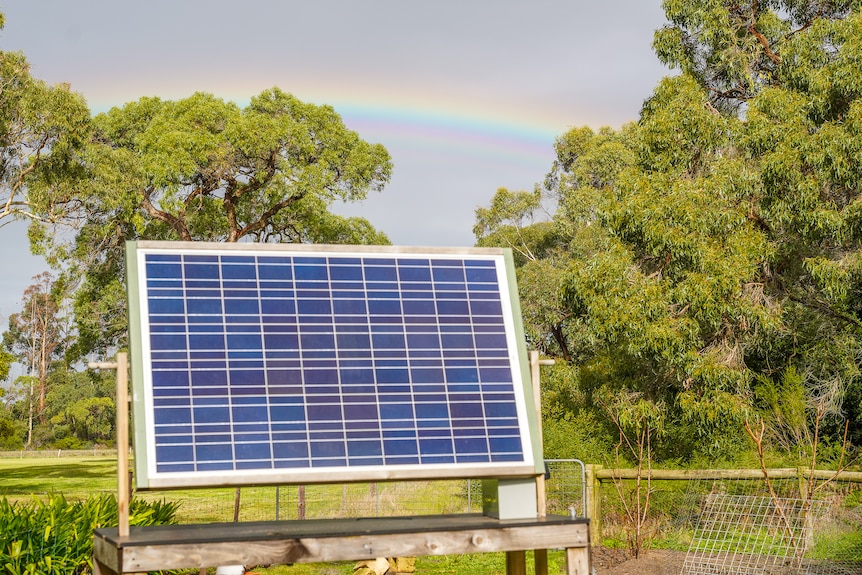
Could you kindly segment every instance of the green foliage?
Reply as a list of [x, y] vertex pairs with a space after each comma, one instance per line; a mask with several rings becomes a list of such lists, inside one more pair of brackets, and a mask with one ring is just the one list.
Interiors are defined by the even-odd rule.
[[570, 360], [570, 345], [567, 339], [572, 336], [565, 321], [567, 313], [560, 306], [559, 290], [561, 274], [569, 257], [564, 252], [560, 230], [550, 222], [537, 221], [543, 211], [541, 190], [537, 188], [534, 192], [512, 192], [505, 188], [499, 188], [489, 207], [477, 209], [474, 230], [478, 246], [504, 246], [512, 249], [518, 276], [518, 284], [528, 341], [536, 349], [560, 355]]
[[[663, 5], [668, 23], [655, 33], [653, 46], [659, 59], [668, 66], [679, 70], [695, 79], [709, 92], [711, 100], [723, 111], [736, 111], [745, 102], [757, 96], [762, 88], [784, 83], [791, 77], [809, 77], [808, 70], [831, 59], [830, 48], [842, 44], [840, 34], [829, 38], [822, 33], [834, 23], [840, 23], [860, 8], [859, 0], [800, 2], [793, 0], [740, 3], [727, 0], [664, 0]], [[796, 49], [797, 45], [805, 46], [805, 50]]]
[[243, 238], [259, 241], [293, 242], [306, 240], [297, 211], [302, 212], [301, 200], [318, 197], [324, 208], [335, 199], [350, 201], [364, 198], [368, 190], [379, 190], [389, 179], [392, 164], [383, 146], [368, 144], [347, 128], [332, 108], [304, 103], [274, 87], [254, 97], [245, 110], [202, 92], [176, 102], [147, 97], [93, 118], [95, 135], [83, 155], [87, 171], [80, 180], [34, 182], [33, 193], [43, 211], [65, 209], [65, 214], [83, 216], [89, 227], [115, 231], [119, 223], [130, 236], [182, 240], [237, 241]]
[[[106, 397], [91, 397], [79, 400], [67, 407], [62, 414], [52, 418], [51, 423], [56, 426], [63, 425], [67, 426], [70, 433], [74, 435], [79, 441], [100, 443], [104, 445], [113, 443], [115, 412], [114, 400]], [[70, 448], [68, 441], [65, 448]], [[59, 447], [56, 441], [55, 446]]]
[[25, 428], [23, 422], [14, 419], [10, 413], [4, 409], [0, 413], [0, 450], [17, 450], [22, 448], [24, 444], [24, 440]]
[[[115, 415], [114, 397], [116, 385], [113, 373], [92, 371], [75, 372], [60, 361], [51, 366], [48, 379], [43, 422], [34, 419], [31, 448], [77, 449], [101, 445], [113, 445], [115, 434]], [[35, 391], [38, 382], [36, 378], [23, 376], [7, 391], [6, 398], [7, 408], [0, 412], [0, 449], [20, 449], [27, 438], [31, 382]]]
[[[305, 103], [275, 87], [255, 96], [245, 109], [202, 92], [174, 102], [146, 97], [96, 116], [91, 122], [92, 135], [75, 156], [77, 162], [60, 174], [33, 178], [28, 185], [28, 198], [43, 220], [31, 223], [31, 245], [54, 265], [63, 267], [68, 284], [77, 286], [73, 302], [79, 338], [70, 351], [71, 359], [125, 345], [124, 242], [138, 239], [229, 242], [244, 241], [269, 242], [386, 243], [389, 239], [363, 219], [341, 217], [329, 211], [333, 202], [362, 200], [368, 192], [380, 190], [389, 180], [392, 168], [388, 153], [381, 145], [368, 143], [346, 127], [333, 108]], [[74, 235], [56, 234], [43, 224], [46, 219], [74, 224]]]
[[51, 86], [30, 76], [29, 64], [23, 54], [16, 52], [0, 52], [0, 76], [3, 80], [3, 89], [0, 95], [0, 147], [3, 151], [0, 164], [0, 219], [21, 216], [53, 218], [53, 213], [36, 214], [29, 193], [29, 187], [34, 178], [51, 179], [62, 173], [67, 173], [83, 143], [88, 137], [89, 112], [82, 97], [74, 93], [64, 84]]
[[760, 408], [759, 414], [768, 424], [772, 441], [789, 451], [810, 441], [808, 410], [804, 381], [794, 368], [790, 366], [777, 381], [759, 374], [754, 389], [755, 405]]
[[[7, 575], [63, 575], [88, 573], [92, 570], [93, 529], [117, 524], [117, 500], [110, 495], [94, 496], [83, 501], [69, 502], [61, 495], [51, 495], [47, 499], [21, 503], [11, 503], [4, 498], [0, 500], [0, 566]], [[175, 504], [164, 502], [150, 503], [133, 499], [129, 511], [131, 525], [156, 525], [173, 523], [176, 510]]]
[[56, 281], [50, 274], [45, 273], [33, 278], [37, 281], [25, 291], [21, 311], [10, 316], [8, 329], [3, 334], [4, 353], [9, 354], [28, 370], [28, 375], [18, 377], [5, 395], [9, 416], [17, 421], [6, 441], [10, 445], [18, 446], [15, 436], [23, 438], [25, 447], [81, 448], [95, 443], [111, 443], [113, 432], [113, 401], [106, 398], [113, 393], [113, 385], [100, 389], [95, 383], [97, 376], [73, 372], [66, 361], [72, 338], [67, 302], [69, 285], [63, 280]]
[[[650, 428], [654, 456], [667, 460], [734, 458], [746, 444], [741, 423], [758, 415], [769, 420], [773, 441], [787, 449], [812, 440], [816, 409], [826, 410], [819, 420], [822, 445], [837, 445], [848, 417], [852, 442], [862, 440], [860, 357], [862, 353], [862, 171], [858, 160], [862, 147], [862, 3], [773, 1], [742, 4], [725, 0], [664, 0], [668, 24], [656, 33], [654, 46], [659, 59], [682, 73], [662, 80], [644, 104], [639, 120], [618, 130], [575, 128], [557, 138], [557, 159], [545, 181], [547, 196], [498, 192], [489, 207], [476, 211], [478, 244], [515, 247], [527, 335], [531, 346], [571, 364], [579, 405], [551, 409], [564, 421], [584, 411], [605, 420], [603, 434], [631, 439]], [[551, 199], [558, 209], [546, 222], [533, 218]], [[571, 401], [558, 394], [552, 402]], [[595, 411], [597, 400], [607, 409]]]
[[592, 462], [605, 461], [607, 455], [613, 451], [613, 444], [606, 433], [602, 433], [605, 425], [601, 418], [590, 412], [582, 411], [577, 414], [567, 413], [557, 417], [543, 419], [543, 428], [544, 457], [548, 459], [568, 459], [575, 458], [585, 462]]
[[576, 458], [587, 462], [602, 461], [607, 453], [612, 452], [613, 442], [603, 431], [606, 423], [597, 411], [586, 406], [585, 396], [579, 385], [579, 372], [564, 362], [557, 362], [553, 366], [541, 367], [541, 399], [544, 457], [548, 459], [561, 459]]
[[[15, 360], [15, 356], [11, 353], [5, 350], [0, 350], [0, 380], [6, 380], [9, 376], [10, 371], [11, 367]], [[2, 397], [2, 391], [0, 391], [0, 397]]]
[[116, 390], [114, 375], [110, 372], [101, 372], [91, 371], [79, 372], [61, 369], [56, 365], [51, 377], [51, 390], [48, 395], [48, 422], [41, 437], [44, 446], [61, 449], [77, 449], [97, 445], [113, 445], [115, 438], [115, 410], [114, 397]]
[[480, 246], [504, 246], [512, 248], [515, 259], [518, 266], [537, 259], [547, 257], [556, 248], [556, 239], [553, 228], [543, 223], [536, 223], [536, 219], [542, 211], [542, 193], [538, 188], [531, 193], [522, 191], [513, 192], [505, 188], [499, 188], [493, 198], [489, 208], [476, 208], [476, 222], [473, 229]]
[[11, 353], [19, 363], [27, 367], [29, 376], [27, 398], [29, 411], [28, 418], [31, 422], [36, 420], [43, 425], [47, 420], [47, 396], [50, 386], [50, 367], [53, 361], [61, 357], [68, 341], [68, 324], [62, 311], [62, 304], [65, 294], [62, 283], [55, 283], [53, 277], [47, 272], [34, 277], [35, 282], [25, 290], [21, 311], [11, 315], [8, 322], [9, 329], [3, 333], [3, 344], [7, 353]]

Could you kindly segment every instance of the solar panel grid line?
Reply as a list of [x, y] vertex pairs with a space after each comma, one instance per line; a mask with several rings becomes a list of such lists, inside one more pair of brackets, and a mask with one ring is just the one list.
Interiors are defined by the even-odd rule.
[[534, 458], [525, 403], [519, 353], [512, 349], [514, 326], [503, 302], [511, 296], [499, 258], [456, 254], [379, 254], [327, 253], [311, 255], [251, 249], [244, 252], [160, 247], [132, 250], [139, 293], [129, 293], [140, 309], [140, 356], [151, 362], [138, 379], [153, 379], [138, 390], [155, 433], [142, 432], [150, 456], [144, 476], [165, 484], [195, 481], [188, 475], [249, 470], [265, 475], [280, 468], [305, 471], [333, 467], [335, 472], [362, 465], [382, 476], [422, 476], [426, 472], [409, 466], [430, 468], [464, 464], [487, 465], [497, 471], [523, 474]]

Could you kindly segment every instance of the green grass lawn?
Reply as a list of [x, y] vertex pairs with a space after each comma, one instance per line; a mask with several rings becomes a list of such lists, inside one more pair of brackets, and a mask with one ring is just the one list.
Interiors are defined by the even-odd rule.
[[61, 493], [69, 499], [80, 499], [97, 492], [117, 492], [116, 460], [112, 458], [97, 457], [89, 458], [58, 458], [0, 458], [0, 497], [5, 497], [10, 500], [17, 500], [35, 495], [42, 495], [52, 493]]

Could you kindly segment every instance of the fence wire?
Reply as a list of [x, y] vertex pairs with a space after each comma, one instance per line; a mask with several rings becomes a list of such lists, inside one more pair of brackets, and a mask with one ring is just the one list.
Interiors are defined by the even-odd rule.
[[[794, 479], [771, 479], [774, 496], [762, 479], [721, 479], [652, 480], [641, 492], [641, 498], [649, 496], [649, 507], [642, 527], [647, 545], [671, 548], [686, 552], [683, 575], [816, 575], [862, 575], [862, 484], [838, 481], [819, 482], [810, 493], [807, 482]], [[605, 483], [602, 492], [602, 540], [606, 545], [624, 547], [629, 543], [633, 527], [631, 516], [625, 510], [634, 508], [637, 492], [633, 479]]]
[[789, 499], [766, 496], [753, 496], [712, 493], [706, 499], [684, 562], [683, 573], [689, 575], [711, 575], [716, 573], [759, 574], [772, 572], [776, 573], [799, 574], [808, 573], [806, 555], [813, 542], [814, 525], [822, 520], [827, 504], [823, 501], [806, 502], [799, 498]]
[[556, 459], [554, 460], [545, 460], [546, 472], [545, 486], [546, 508], [548, 513], [554, 514], [569, 515], [573, 509], [576, 516], [582, 517], [586, 516], [585, 485], [585, 471], [584, 464], [578, 459]]
[[430, 514], [482, 512], [481, 481], [475, 480], [427, 481], [362, 483], [299, 486], [295, 485], [232, 488], [161, 492], [136, 493], [135, 497], [151, 500], [167, 499], [178, 504], [177, 520], [182, 524], [238, 521], [243, 522], [281, 520], [426, 515]]
[[[134, 496], [152, 501], [166, 499], [179, 504], [177, 519], [183, 524], [217, 522], [399, 516], [482, 512], [482, 480], [456, 480], [360, 483], [298, 486], [293, 485], [192, 490], [174, 490], [167, 492], [139, 492]], [[546, 484], [547, 513], [568, 515], [573, 507], [578, 517], [585, 514], [583, 464], [577, 460], [548, 460], [549, 474]]]

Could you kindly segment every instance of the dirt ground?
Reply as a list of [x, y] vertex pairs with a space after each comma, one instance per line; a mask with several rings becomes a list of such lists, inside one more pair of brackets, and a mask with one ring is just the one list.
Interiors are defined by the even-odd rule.
[[592, 554], [592, 560], [596, 575], [680, 575], [686, 552], [654, 549], [636, 559], [630, 559], [625, 550], [601, 548], [594, 548]]

